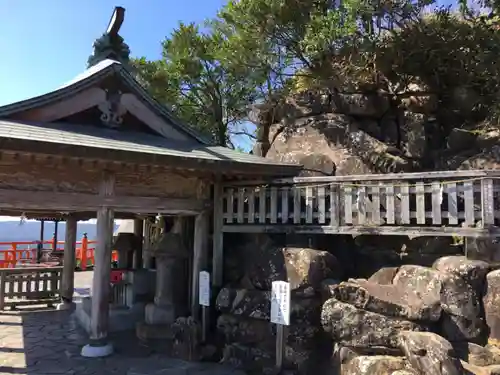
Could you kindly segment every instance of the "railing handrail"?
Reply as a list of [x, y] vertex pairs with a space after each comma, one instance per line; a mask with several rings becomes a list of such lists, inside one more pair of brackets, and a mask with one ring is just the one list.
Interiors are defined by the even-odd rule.
[[399, 173], [377, 174], [350, 175], [340, 176], [323, 176], [301, 177], [284, 178], [268, 180], [248, 180], [228, 182], [223, 185], [227, 187], [238, 186], [243, 187], [269, 184], [274, 185], [299, 184], [304, 183], [336, 183], [360, 181], [378, 181], [399, 180], [454, 179], [475, 179], [500, 177], [500, 170], [484, 169], [486, 170], [465, 170], [445, 171], [423, 172]]

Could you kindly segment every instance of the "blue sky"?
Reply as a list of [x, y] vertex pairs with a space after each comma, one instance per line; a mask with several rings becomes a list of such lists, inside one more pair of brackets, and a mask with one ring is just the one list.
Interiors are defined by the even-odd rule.
[[50, 91], [73, 78], [85, 69], [87, 59], [92, 51], [92, 42], [105, 31], [110, 17], [115, 6], [123, 6], [126, 10], [125, 20], [120, 33], [130, 47], [133, 56], [145, 56], [151, 59], [160, 57], [161, 49], [160, 43], [177, 25], [179, 21], [188, 22], [200, 22], [207, 18], [214, 16], [226, 0], [184, 0], [180, 1], [168, 0], [87, 0], [83, 1], [53, 0], [0, 0], [0, 49], [2, 58], [0, 58], [0, 106]]

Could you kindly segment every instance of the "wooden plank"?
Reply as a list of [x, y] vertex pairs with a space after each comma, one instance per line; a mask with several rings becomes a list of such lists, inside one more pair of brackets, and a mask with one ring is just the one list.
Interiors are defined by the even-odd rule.
[[308, 234], [356, 235], [376, 235], [409, 236], [415, 237], [426, 236], [446, 236], [484, 237], [489, 238], [500, 237], [500, 228], [491, 228], [487, 229], [479, 228], [454, 227], [438, 226], [434, 227], [430, 226], [426, 227], [418, 226], [380, 226], [375, 228], [370, 226], [351, 226], [349, 225], [334, 227], [327, 225], [261, 225], [224, 226], [223, 231], [229, 233], [285, 233]]
[[239, 188], [238, 190], [237, 203], [237, 222], [240, 224], [244, 223], [244, 213], [245, 193], [245, 188]]
[[481, 182], [481, 195], [482, 217], [482, 222], [484, 227], [495, 224], [495, 219], [494, 196], [494, 181], [491, 179], [482, 179]]
[[330, 184], [330, 226], [333, 227], [338, 227], [340, 224], [340, 207], [339, 190], [339, 186], [335, 184]]
[[[92, 288], [90, 335], [91, 341], [98, 341], [105, 340], [108, 334], [109, 318], [109, 302], [111, 289], [110, 286], [111, 261], [112, 244], [114, 221], [113, 210], [108, 207], [103, 207], [97, 211], [97, 237], [96, 250], [94, 253], [94, 259], [95, 263], [94, 268]], [[104, 172], [102, 182], [101, 180], [99, 190], [101, 196], [112, 196], [114, 193], [114, 175]]]
[[[405, 173], [370, 174], [360, 175], [330, 176], [295, 177], [289, 178], [284, 178], [272, 179], [273, 183], [278, 184], [309, 183], [334, 183], [364, 181], [390, 181], [413, 180], [418, 180], [433, 179], [437, 180], [463, 178], [490, 177], [496, 177], [500, 176], [500, 171], [496, 170], [488, 170], [459, 170], [443, 171], [427, 172]], [[254, 183], [254, 181], [241, 182], [241, 185]], [[236, 182], [234, 186], [239, 185]]]
[[288, 223], [289, 215], [288, 208], [289, 210], [289, 188], [286, 186], [281, 188], [281, 222], [285, 224]]
[[457, 188], [457, 184], [454, 182], [446, 183], [446, 189], [448, 197], [447, 196], [448, 204], [448, 225], [458, 225], [458, 211]]
[[313, 189], [311, 186], [307, 186], [306, 189], [306, 223], [310, 224], [314, 221], [313, 220], [314, 200]]
[[474, 200], [473, 181], [465, 181], [464, 184], [464, 208], [465, 220], [464, 222], [466, 226], [473, 226], [475, 222], [474, 213]]
[[248, 223], [250, 224], [254, 223], [255, 219], [255, 188], [251, 187], [253, 188], [248, 188]]
[[262, 186], [259, 189], [259, 223], [263, 225], [266, 221], [266, 187]]
[[431, 196], [432, 210], [432, 223], [435, 225], [440, 225], [442, 221], [442, 218], [441, 205], [443, 197], [442, 196], [442, 190], [441, 183], [439, 182], [433, 182], [431, 186], [432, 190]]
[[410, 196], [409, 187], [408, 183], [403, 183], [400, 188], [401, 192], [401, 224], [410, 224]]
[[318, 209], [318, 220], [319, 224], [325, 224], [326, 220], [325, 197], [325, 187], [323, 186], [318, 186], [317, 189]]
[[351, 224], [353, 223], [352, 200], [352, 188], [349, 186], [342, 186], [344, 193], [344, 223], [347, 224]]
[[[65, 236], [63, 260], [62, 285], [61, 292], [61, 298], [64, 303], [71, 303], [73, 299], [74, 289], [74, 273], [76, 265], [76, 251], [77, 223], [76, 219], [71, 216], [67, 218], [65, 228]], [[35, 281], [38, 282], [38, 277]]]
[[416, 193], [416, 211], [417, 219], [416, 217], [417, 224], [425, 224], [425, 187], [423, 183], [424, 182], [417, 182], [415, 187]]
[[225, 213], [226, 223], [233, 223], [234, 221], [234, 214], [233, 210], [234, 206], [234, 189], [232, 188], [227, 188], [226, 193], [226, 208]]
[[385, 185], [386, 197], [386, 223], [389, 224], [395, 224], [395, 193], [394, 186], [390, 184], [386, 184], [388, 185]]
[[211, 206], [209, 202], [195, 199], [153, 197], [129, 196], [107, 196], [105, 197], [93, 194], [79, 193], [71, 193], [44, 191], [36, 191], [8, 189], [0, 189], [0, 209], [12, 209], [29, 211], [48, 210], [65, 212], [88, 211], [96, 211], [101, 207], [105, 206], [118, 211], [139, 213], [198, 213]]
[[278, 204], [279, 204], [278, 200], [277, 189], [276, 185], [271, 187], [270, 198], [270, 206], [271, 204], [270, 211], [270, 218], [271, 224], [276, 224], [277, 222]]
[[220, 179], [217, 179], [214, 185], [214, 199], [213, 222], [213, 239], [212, 262], [212, 282], [214, 286], [221, 287], [223, 283], [223, 255], [224, 257], [223, 248], [223, 222], [222, 215], [223, 201], [222, 195], [223, 193]]
[[301, 220], [301, 189], [299, 186], [295, 186], [291, 189], [293, 189], [294, 198], [293, 203], [294, 209], [293, 216], [293, 220], [294, 224], [300, 224]]
[[379, 225], [382, 223], [380, 209], [380, 187], [378, 186], [374, 186], [370, 187], [372, 194], [372, 211], [371, 218], [373, 223], [377, 225]]
[[365, 225], [366, 221], [366, 187], [362, 186], [361, 186], [357, 188], [357, 221], [358, 225]]

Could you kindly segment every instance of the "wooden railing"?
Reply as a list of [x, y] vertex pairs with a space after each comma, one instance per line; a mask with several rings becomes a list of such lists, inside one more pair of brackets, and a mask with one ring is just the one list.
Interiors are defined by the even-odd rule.
[[2, 310], [7, 306], [13, 308], [17, 306], [41, 304], [46, 304], [50, 306], [55, 303], [60, 301], [60, 292], [62, 273], [63, 267], [29, 267], [31, 268], [0, 269], [0, 310]]
[[477, 171], [458, 171], [327, 177], [309, 177], [277, 180], [264, 184], [234, 183], [223, 187], [223, 216], [225, 232], [327, 233], [338, 234], [397, 234], [414, 236], [429, 235], [498, 236], [500, 233], [496, 227], [500, 222], [500, 203], [498, 195], [500, 191], [500, 171], [481, 170]]
[[[16, 242], [0, 242], [0, 268], [14, 268], [18, 266], [24, 266], [28, 264], [36, 264], [38, 260], [38, 248], [40, 245], [40, 241], [20, 241]], [[95, 264], [94, 257], [95, 248], [97, 241], [91, 241], [84, 235], [81, 241], [76, 241], [76, 260], [78, 269], [85, 270]], [[54, 244], [53, 240], [48, 240], [41, 243], [44, 252], [48, 252], [51, 256], [62, 255], [64, 251], [64, 241], [58, 241], [55, 253], [53, 252]], [[112, 257], [112, 261], [116, 262], [118, 258], [117, 252], [113, 250]]]

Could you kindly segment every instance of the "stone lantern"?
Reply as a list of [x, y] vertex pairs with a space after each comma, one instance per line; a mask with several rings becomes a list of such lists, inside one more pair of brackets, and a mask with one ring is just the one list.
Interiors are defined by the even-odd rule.
[[116, 237], [113, 244], [113, 249], [118, 252], [118, 267], [131, 269], [132, 267], [133, 254], [139, 246], [139, 238], [133, 233], [120, 232]]
[[177, 279], [177, 270], [183, 267], [184, 262], [188, 255], [187, 251], [183, 243], [182, 237], [179, 233], [168, 232], [161, 235], [157, 242], [150, 250], [150, 254], [156, 258], [156, 284], [154, 302], [146, 305], [145, 312], [145, 322], [150, 325], [162, 325], [174, 322], [179, 312], [179, 307], [177, 302], [179, 299], [177, 293], [182, 293], [183, 289], [176, 285]]

